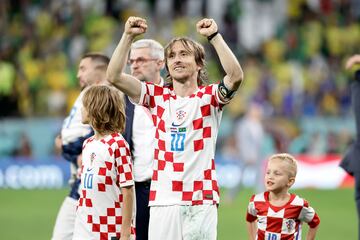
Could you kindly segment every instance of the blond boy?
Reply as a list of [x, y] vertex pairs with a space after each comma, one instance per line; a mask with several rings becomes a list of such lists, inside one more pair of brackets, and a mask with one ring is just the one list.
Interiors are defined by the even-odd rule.
[[306, 222], [310, 226], [306, 240], [314, 240], [320, 221], [319, 217], [307, 201], [288, 191], [294, 183], [297, 172], [297, 164], [295, 158], [289, 154], [283, 153], [271, 156], [268, 162], [265, 177], [265, 185], [266, 191], [252, 196], [249, 203], [246, 217], [249, 239], [268, 240], [274, 240], [301, 239], [301, 226], [302, 222]]

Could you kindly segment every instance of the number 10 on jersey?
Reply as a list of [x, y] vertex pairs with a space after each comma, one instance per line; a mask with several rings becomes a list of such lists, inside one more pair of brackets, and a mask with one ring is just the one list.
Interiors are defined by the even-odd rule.
[[92, 189], [93, 185], [93, 174], [91, 173], [85, 173], [84, 178], [83, 187], [86, 189]]
[[277, 235], [272, 233], [269, 233], [267, 240], [277, 240]]

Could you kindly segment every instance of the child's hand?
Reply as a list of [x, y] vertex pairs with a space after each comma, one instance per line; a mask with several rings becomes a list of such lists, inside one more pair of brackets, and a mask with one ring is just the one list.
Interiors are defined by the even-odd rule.
[[121, 237], [120, 240], [131, 240], [133, 239], [131, 235], [131, 229], [129, 228], [122, 228], [121, 231], [121, 235], [120, 233]]
[[118, 240], [132, 240], [131, 237], [131, 235], [127, 235], [127, 236], [122, 235], [120, 239]]

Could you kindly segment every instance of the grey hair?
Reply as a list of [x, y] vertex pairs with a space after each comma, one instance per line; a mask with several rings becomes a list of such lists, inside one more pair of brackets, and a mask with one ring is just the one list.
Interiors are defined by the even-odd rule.
[[135, 49], [144, 48], [150, 48], [151, 50], [150, 54], [152, 58], [158, 59], [163, 61], [164, 59], [164, 47], [158, 42], [152, 39], [142, 39], [134, 42], [131, 46], [131, 50]]

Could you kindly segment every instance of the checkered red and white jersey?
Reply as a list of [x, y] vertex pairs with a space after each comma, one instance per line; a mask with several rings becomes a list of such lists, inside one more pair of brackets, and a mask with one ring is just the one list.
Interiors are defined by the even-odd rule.
[[155, 135], [155, 146], [153, 172], [149, 203], [150, 206], [174, 205], [191, 205], [214, 204], [219, 203], [219, 190], [216, 176], [214, 159], [216, 139], [222, 114], [222, 108], [224, 104], [218, 99], [218, 84], [201, 87], [193, 94], [187, 97], [182, 97], [176, 96], [172, 87], [163, 87], [149, 83], [142, 83], [142, 89], [141, 93], [140, 104], [148, 107], [152, 115], [152, 119], [156, 128]]
[[[105, 137], [101, 140], [97, 140], [93, 137], [88, 138], [83, 144], [80, 195], [76, 216], [73, 240], [93, 239], [100, 240], [108, 240], [115, 237], [119, 238], [121, 229], [122, 219], [123, 197], [120, 188], [134, 185], [130, 152], [128, 144], [124, 139], [121, 134], [115, 133]], [[133, 226], [131, 230], [133, 236], [135, 234], [135, 230]]]
[[291, 194], [290, 199], [284, 206], [279, 207], [271, 205], [269, 201], [269, 192], [264, 192], [251, 197], [248, 207], [246, 219], [249, 222], [257, 221], [257, 225], [258, 229], [257, 234], [257, 240], [293, 240], [301, 239], [301, 226], [302, 222], [306, 222], [312, 228], [316, 227], [320, 223], [320, 219], [312, 207], [310, 207], [307, 201], [294, 194]]

